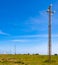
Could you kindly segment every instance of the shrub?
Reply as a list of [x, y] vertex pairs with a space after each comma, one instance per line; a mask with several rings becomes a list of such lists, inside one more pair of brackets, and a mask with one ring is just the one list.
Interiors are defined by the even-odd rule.
[[54, 54], [56, 57], [58, 54]]

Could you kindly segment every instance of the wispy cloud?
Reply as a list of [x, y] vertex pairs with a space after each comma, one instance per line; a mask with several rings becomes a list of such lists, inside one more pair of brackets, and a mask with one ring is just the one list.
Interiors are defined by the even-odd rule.
[[14, 42], [27, 42], [29, 40], [19, 39], [15, 39], [10, 41]]
[[[39, 19], [39, 16], [35, 16], [37, 17], [30, 17], [27, 21], [26, 19], [25, 25], [30, 27], [29, 28], [28, 31], [30, 28], [30, 31], [38, 31], [36, 32], [40, 31], [44, 31], [47, 30], [48, 25], [45, 17], [41, 16]], [[44, 21], [44, 19], [45, 19], [45, 20]]]
[[0, 31], [0, 35], [5, 35], [9, 36], [9, 34], [4, 32], [1, 30]]
[[[30, 35], [18, 36], [12, 36], [11, 38], [16, 40], [11, 40], [13, 41], [18, 41], [18, 42], [23, 41], [25, 42], [29, 40], [29, 39], [33, 40], [31, 39], [36, 39], [40, 38], [44, 39], [42, 38], [48, 38], [48, 34], [40, 34], [36, 35]], [[52, 38], [58, 38], [58, 34], [52, 34]], [[20, 39], [21, 40], [19, 40], [19, 39]], [[25, 39], [26, 39], [26, 40], [25, 41]]]

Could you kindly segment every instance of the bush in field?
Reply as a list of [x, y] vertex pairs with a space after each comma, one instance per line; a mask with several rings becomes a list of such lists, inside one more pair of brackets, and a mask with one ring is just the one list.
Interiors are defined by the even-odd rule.
[[39, 53], [35, 53], [37, 54], [31, 54], [34, 55], [39, 55]]
[[35, 53], [37, 54], [33, 54], [35, 55], [39, 55], [39, 53]]
[[54, 54], [56, 57], [58, 54]]
[[30, 55], [30, 53], [27, 54]]

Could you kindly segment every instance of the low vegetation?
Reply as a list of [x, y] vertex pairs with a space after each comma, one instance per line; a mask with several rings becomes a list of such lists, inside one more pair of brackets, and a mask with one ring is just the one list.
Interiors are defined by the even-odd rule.
[[0, 54], [0, 65], [58, 65], [58, 56], [53, 55], [52, 58], [52, 62], [51, 63], [47, 62], [48, 56], [46, 55], [32, 54], [34, 55], [26, 54], [20, 54], [14, 55], [10, 54], [6, 55], [8, 54]]

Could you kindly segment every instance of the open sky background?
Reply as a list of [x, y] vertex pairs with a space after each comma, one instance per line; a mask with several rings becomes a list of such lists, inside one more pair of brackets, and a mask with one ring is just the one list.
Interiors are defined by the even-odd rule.
[[53, 6], [52, 10], [54, 11], [55, 9], [56, 13], [54, 15], [53, 13], [52, 20], [52, 54], [57, 53], [58, 53], [58, 0], [0, 0], [0, 53], [15, 53], [15, 45], [16, 47], [16, 53], [35, 53], [44, 54], [48, 54], [48, 13], [45, 12], [47, 11], [49, 4], [50, 6], [51, 1], [53, 5]]

